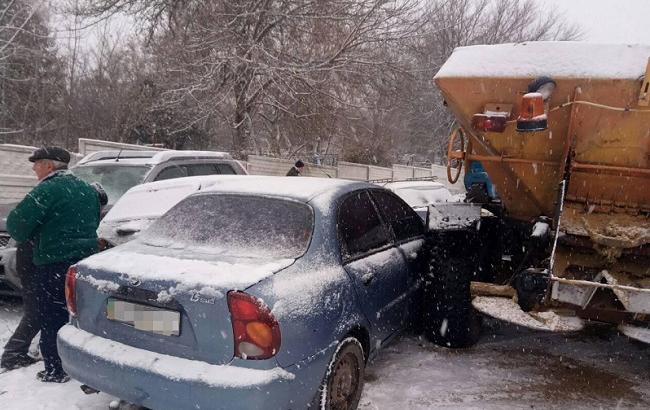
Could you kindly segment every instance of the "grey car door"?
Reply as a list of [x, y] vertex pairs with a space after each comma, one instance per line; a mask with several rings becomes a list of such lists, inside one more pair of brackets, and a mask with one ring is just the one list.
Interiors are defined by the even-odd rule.
[[354, 283], [362, 310], [372, 327], [373, 343], [384, 340], [403, 327], [407, 318], [407, 310], [405, 295], [408, 289], [408, 271], [402, 252], [394, 244], [390, 228], [383, 222], [367, 191], [363, 190], [348, 195], [339, 206], [337, 221], [344, 267]]
[[425, 246], [425, 226], [420, 216], [405, 202], [394, 193], [384, 190], [371, 190], [371, 196], [377, 207], [383, 219], [392, 230], [395, 243], [404, 257], [408, 271], [407, 279], [408, 283], [407, 299], [409, 303], [410, 314], [414, 314], [419, 302], [417, 293], [424, 278], [424, 274], [428, 271], [429, 256]]

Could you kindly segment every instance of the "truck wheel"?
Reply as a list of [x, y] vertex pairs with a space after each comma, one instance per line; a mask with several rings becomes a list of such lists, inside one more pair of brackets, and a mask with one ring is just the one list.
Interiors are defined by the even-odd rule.
[[352, 337], [344, 339], [339, 345], [328, 367], [323, 383], [315, 401], [319, 404], [309, 407], [327, 410], [352, 410], [357, 409], [364, 383], [365, 361], [362, 347], [359, 341]]
[[466, 256], [449, 257], [448, 252], [443, 252], [430, 260], [430, 277], [428, 282], [425, 286], [424, 298], [425, 306], [423, 321], [424, 334], [431, 341], [442, 346], [454, 348], [470, 347], [478, 341], [481, 325], [480, 318], [471, 304], [470, 283], [474, 274], [473, 261]]
[[490, 202], [490, 197], [489, 197], [486, 185], [483, 183], [473, 183], [470, 187], [466, 194], [465, 200], [470, 203], [485, 204]]

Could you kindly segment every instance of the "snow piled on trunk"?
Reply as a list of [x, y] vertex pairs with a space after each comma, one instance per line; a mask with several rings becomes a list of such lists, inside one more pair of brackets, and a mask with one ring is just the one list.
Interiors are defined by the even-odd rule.
[[222, 261], [209, 262], [201, 260], [185, 259], [123, 251], [116, 254], [110, 251], [97, 254], [80, 262], [78, 266], [80, 271], [85, 268], [125, 274], [131, 279], [136, 279], [142, 281], [173, 281], [185, 287], [204, 286], [219, 288], [241, 289], [249, 286], [292, 264], [295, 259], [259, 260], [247, 258], [233, 263]]

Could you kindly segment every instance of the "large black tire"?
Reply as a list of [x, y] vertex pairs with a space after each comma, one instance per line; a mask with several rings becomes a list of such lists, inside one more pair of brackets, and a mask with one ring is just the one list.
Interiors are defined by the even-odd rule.
[[[424, 290], [423, 325], [424, 335], [431, 341], [442, 346], [454, 348], [463, 348], [472, 346], [479, 340], [481, 325], [480, 318], [471, 303], [470, 283], [476, 274], [476, 259], [467, 253], [472, 249], [472, 240], [462, 235], [437, 241], [441, 246], [434, 246], [430, 260], [429, 278], [426, 282]], [[461, 255], [455, 253], [466, 253]]]
[[322, 384], [315, 401], [318, 405], [312, 407], [325, 410], [352, 410], [357, 409], [363, 388], [365, 372], [365, 360], [361, 343], [356, 338], [348, 337], [339, 344], [336, 351], [331, 360]]
[[490, 202], [490, 198], [487, 189], [486, 184], [482, 183], [475, 183], [470, 186], [470, 188], [466, 194], [465, 201], [470, 203], [483, 204]]

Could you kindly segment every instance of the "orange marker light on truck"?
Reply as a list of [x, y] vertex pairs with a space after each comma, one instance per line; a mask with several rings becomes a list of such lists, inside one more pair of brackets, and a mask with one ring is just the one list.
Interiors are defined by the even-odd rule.
[[548, 127], [547, 120], [547, 116], [545, 112], [543, 95], [537, 92], [534, 92], [523, 95], [520, 106], [519, 116], [517, 120], [517, 132], [529, 132], [546, 130]]

